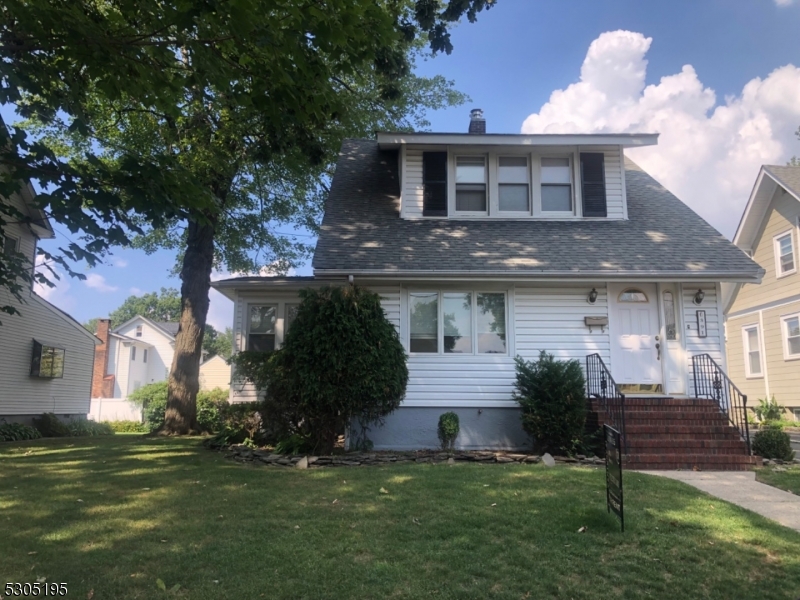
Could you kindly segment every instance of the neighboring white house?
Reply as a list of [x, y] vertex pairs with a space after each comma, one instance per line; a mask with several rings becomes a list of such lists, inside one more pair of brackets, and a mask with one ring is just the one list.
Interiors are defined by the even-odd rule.
[[[356, 283], [380, 293], [388, 320], [395, 324], [408, 355], [409, 380], [403, 405], [369, 434], [376, 449], [435, 447], [437, 415], [453, 409], [461, 418], [460, 448], [523, 447], [528, 439], [520, 427], [519, 406], [512, 398], [515, 379], [515, 355], [534, 360], [541, 350], [587, 365], [587, 356], [597, 354], [626, 393], [681, 397], [694, 395], [693, 356], [707, 354], [725, 370], [726, 362], [720, 289], [722, 282], [759, 283], [764, 270], [623, 154], [625, 149], [657, 144], [658, 134], [486, 134], [482, 114], [474, 111], [469, 133], [377, 133], [377, 140], [345, 140], [333, 179], [313, 260], [314, 276], [301, 278], [244, 277], [215, 282], [211, 285], [234, 301], [234, 351], [280, 348], [304, 287]], [[231, 392], [234, 400], [254, 399], [256, 391], [236, 381]]]
[[[97, 333], [100, 343], [95, 352], [95, 362], [92, 389], [92, 403], [91, 416], [96, 420], [141, 420], [141, 409], [127, 400], [128, 396], [142, 386], [167, 380], [173, 359], [175, 340], [179, 324], [174, 322], [155, 322], [141, 315], [137, 316], [111, 330], [109, 319], [98, 319]], [[215, 387], [229, 388], [230, 368], [223, 359], [215, 357], [200, 365], [201, 389], [211, 389]]]
[[[94, 349], [99, 340], [71, 317], [28, 288], [24, 293], [24, 302], [19, 302], [4, 288], [0, 288], [0, 306], [11, 305], [19, 311], [18, 315], [0, 314], [0, 417], [10, 421], [29, 423], [32, 418], [45, 412], [51, 412], [63, 418], [86, 417], [89, 407]], [[46, 215], [34, 205], [34, 191], [28, 183], [20, 192], [11, 196], [10, 203], [31, 219], [28, 223], [11, 222], [6, 225], [2, 240], [2, 252], [8, 256], [17, 253], [23, 255], [33, 268], [38, 240], [54, 238], [54, 234]]]

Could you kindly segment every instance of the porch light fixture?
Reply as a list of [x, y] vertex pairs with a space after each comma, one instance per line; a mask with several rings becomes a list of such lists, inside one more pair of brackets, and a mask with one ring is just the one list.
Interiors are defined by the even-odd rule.
[[705, 296], [705, 293], [701, 290], [703, 289], [698, 289], [698, 290], [694, 296], [693, 300], [694, 304], [699, 305], [702, 303]]
[[598, 293], [595, 288], [592, 288], [592, 289], [588, 295], [587, 300], [588, 304], [593, 304], [597, 301]]

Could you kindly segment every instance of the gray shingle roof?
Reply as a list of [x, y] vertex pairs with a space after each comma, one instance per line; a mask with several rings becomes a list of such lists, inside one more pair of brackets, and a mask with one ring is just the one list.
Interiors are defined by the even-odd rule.
[[770, 173], [783, 187], [793, 192], [796, 196], [800, 196], [800, 166], [788, 166], [764, 165], [764, 169]]
[[396, 151], [382, 151], [372, 140], [347, 140], [343, 144], [331, 188], [312, 265], [318, 275], [327, 270], [359, 272], [422, 273], [452, 272], [495, 273], [508, 272], [521, 275], [576, 275], [597, 273], [610, 275], [663, 274], [686, 274], [695, 278], [713, 274], [734, 277], [759, 277], [760, 267], [729, 241], [634, 163], [626, 159], [626, 180], [629, 221], [512, 221], [426, 219], [406, 220], [399, 217], [398, 159]]
[[179, 324], [178, 322], [155, 322], [158, 326], [174, 337], [177, 335]]

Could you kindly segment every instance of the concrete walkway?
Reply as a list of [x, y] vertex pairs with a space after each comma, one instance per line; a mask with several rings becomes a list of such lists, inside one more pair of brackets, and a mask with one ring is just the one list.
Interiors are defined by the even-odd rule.
[[642, 473], [670, 478], [686, 483], [719, 498], [745, 508], [777, 522], [787, 527], [800, 531], [800, 496], [776, 488], [756, 481], [754, 472], [718, 471], [637, 471]]

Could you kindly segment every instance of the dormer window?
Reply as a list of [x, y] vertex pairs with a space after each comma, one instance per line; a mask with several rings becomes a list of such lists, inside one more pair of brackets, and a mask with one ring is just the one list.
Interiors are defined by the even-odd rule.
[[541, 157], [541, 212], [547, 214], [557, 213], [570, 217], [573, 213], [571, 165], [569, 157], [556, 158], [550, 157]]
[[456, 211], [464, 213], [476, 213], [485, 214], [487, 210], [487, 168], [485, 156], [457, 156], [456, 161], [456, 175], [455, 179], [456, 185]]
[[512, 156], [504, 157], [500, 156], [498, 160], [498, 200], [500, 212], [516, 212], [526, 214], [530, 214], [530, 187], [529, 183], [530, 173], [527, 156]]

